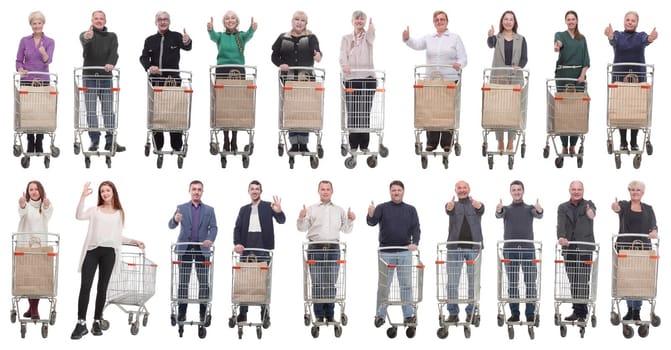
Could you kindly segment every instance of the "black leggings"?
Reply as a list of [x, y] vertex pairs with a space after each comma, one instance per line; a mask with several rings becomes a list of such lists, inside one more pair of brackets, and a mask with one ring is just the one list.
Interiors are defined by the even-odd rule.
[[78, 302], [78, 320], [85, 320], [87, 312], [90, 294], [96, 270], [97, 268], [99, 272], [98, 277], [97, 293], [96, 297], [94, 319], [98, 320], [102, 319], [102, 314], [106, 300], [106, 295], [109, 281], [114, 268], [116, 257], [115, 249], [110, 247], [98, 247], [94, 249], [87, 251], [81, 270], [81, 284]]

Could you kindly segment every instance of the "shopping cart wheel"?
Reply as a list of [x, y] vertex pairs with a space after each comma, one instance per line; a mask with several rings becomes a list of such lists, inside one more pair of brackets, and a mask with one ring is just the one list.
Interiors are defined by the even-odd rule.
[[643, 338], [647, 337], [649, 333], [649, 325], [645, 324], [642, 325], [638, 327], [638, 335]]
[[586, 332], [585, 327], [580, 327], [579, 334], [580, 332], [580, 337], [583, 338], [584, 338], [585, 332], [585, 330]]
[[256, 329], [256, 331], [257, 339], [261, 339], [262, 337], [262, 331], [263, 333], [261, 326], [257, 326]]
[[294, 166], [295, 161], [294, 156], [289, 156], [289, 164], [291, 170], [292, 168], [293, 170]]
[[437, 331], [437, 337], [440, 339], [446, 339], [449, 334], [448, 328], [446, 327], [439, 327]]
[[583, 164], [583, 156], [579, 155], [577, 157], [577, 166], [578, 168], [582, 168]]
[[488, 166], [490, 170], [493, 169], [494, 161], [493, 157], [494, 156], [490, 155], [488, 157]]
[[236, 324], [236, 315], [234, 315], [230, 317], [229, 316], [228, 323], [229, 328], [234, 328]]
[[381, 144], [380, 143], [378, 152], [381, 157], [385, 158], [389, 155], [389, 151], [387, 147]]
[[324, 150], [321, 144], [318, 144], [317, 147], [317, 155], [319, 159], [322, 159], [324, 155]]
[[148, 142], [147, 142], [144, 147], [144, 155], [148, 157], [150, 155], [151, 151], [151, 144]]
[[608, 140], [607, 143], [607, 152], [609, 155], [613, 153], [613, 144], [612, 140]]
[[448, 156], [443, 156], [442, 161], [442, 163], [445, 169], [448, 169], [449, 165], [449, 161]]
[[342, 335], [342, 328], [341, 326], [336, 324], [335, 326], [334, 324], [334, 335], [337, 339], [338, 338]]
[[654, 327], [658, 327], [661, 323], [661, 318], [657, 315], [653, 313], [650, 321], [652, 326]]
[[178, 327], [178, 333], [180, 338], [183, 337], [184, 329], [184, 327], [181, 323]]
[[250, 160], [248, 156], [243, 155], [242, 158], [242, 165], [244, 169], [247, 169], [249, 166], [249, 162]]
[[50, 166], [50, 158], [49, 156], [45, 156], [44, 159], [44, 164], [45, 168], [49, 168]]
[[349, 157], [347, 157], [344, 162], [345, 166], [347, 169], [351, 169], [355, 168], [357, 163], [355, 158], [351, 156]]
[[454, 143], [454, 152], [456, 156], [460, 156], [461, 154], [461, 145], [458, 143]]
[[416, 334], [416, 328], [415, 326], [411, 326], [406, 329], [406, 337], [412, 339]]
[[130, 329], [130, 333], [133, 335], [137, 335], [139, 331], [139, 326], [137, 322], [133, 322], [131, 325]]
[[60, 149], [57, 147], [53, 145], [51, 145], [50, 148], [51, 153], [54, 158], [55, 158], [59, 157], [60, 153]]
[[397, 334], [397, 328], [395, 327], [389, 327], [386, 332], [388, 337], [391, 339], [395, 338]]
[[385, 322], [385, 319], [383, 317], [379, 316], [375, 316], [374, 323], [375, 327], [378, 328], [382, 326]]
[[504, 325], [505, 321], [505, 316], [502, 314], [498, 314], [497, 317], [497, 324], [500, 328], [501, 327]]
[[107, 320], [103, 319], [101, 320], [100, 321], [100, 326], [101, 330], [106, 331], [108, 330], [110, 326], [110, 322]]
[[133, 322], [133, 313], [129, 313], [128, 318], [128, 323], [130, 326]]
[[529, 326], [528, 329], [528, 333], [531, 340], [535, 339], [535, 333], [534, 328], [533, 326]]
[[238, 332], [237, 330], [238, 339], [242, 339], [243, 333], [243, 328], [242, 326], [238, 326]]
[[313, 326], [311, 329], [311, 334], [313, 338], [318, 338], [319, 336], [319, 327], [317, 326]]
[[615, 163], [616, 169], [620, 169], [621, 167], [621, 158], [619, 154], [616, 154], [614, 158], [615, 158]]
[[550, 150], [549, 145], [546, 145], [543, 149], [543, 158], [547, 159], [549, 156], [549, 152]]
[[522, 143], [520, 149], [520, 154], [521, 158], [524, 158], [526, 153], [526, 144], [524, 143]]
[[632, 327], [628, 325], [623, 325], [623, 336], [627, 339], [629, 339], [633, 337], [634, 333], [634, 331]]
[[561, 324], [561, 314], [557, 313], [555, 313], [554, 316], [554, 322], [555, 326], [560, 326]]
[[268, 329], [271, 325], [270, 317], [266, 314], [266, 315], [263, 319], [262, 324], [262, 326], [264, 329]]
[[479, 315], [475, 315], [473, 319], [472, 323], [475, 327], [479, 327], [480, 323], [480, 315], [478, 314]]
[[614, 311], [611, 311], [610, 320], [611, 324], [615, 326], [619, 325], [620, 323], [620, 317], [618, 313]]
[[349, 152], [348, 145], [344, 144], [341, 144], [341, 154], [344, 158]]
[[25, 333], [26, 335], [27, 328], [25, 323], [21, 323], [20, 330], [21, 338], [25, 338]]
[[371, 168], [375, 168], [377, 165], [377, 157], [375, 156], [369, 156], [367, 159], [367, 165]]
[[204, 327], [209, 327], [211, 324], [212, 317], [211, 314], [209, 314], [205, 316], [204, 323]]
[[311, 156], [310, 159], [310, 165], [312, 169], [317, 169], [319, 165], [319, 158], [318, 157]]
[[182, 169], [184, 160], [184, 157], [180, 155], [177, 159], [177, 163], [178, 169]]
[[464, 335], [466, 339], [469, 339], [471, 336], [471, 328], [469, 326], [465, 326], [464, 329]]
[[633, 160], [633, 166], [635, 169], [639, 169], [641, 164], [642, 158], [641, 154], [636, 154]]
[[43, 323], [42, 327], [41, 328], [41, 334], [42, 338], [47, 338], [48, 336], [48, 327], [47, 323]]
[[250, 143], [249, 145], [245, 145], [243, 149], [246, 152], [251, 156], [253, 154], [254, 148], [254, 143]]
[[207, 331], [205, 327], [203, 326], [199, 326], [198, 329], [198, 335], [200, 339], [204, 339], [206, 337], [207, 333]]
[[21, 145], [19, 145], [15, 144], [13, 147], [13, 154], [15, 157], [19, 157], [22, 153], [22, 149]]
[[223, 154], [220, 159], [221, 165], [222, 168], [226, 168], [227, 162], [227, 160], [225, 156]]
[[514, 339], [514, 330], [513, 326], [509, 325], [508, 328], [508, 336], [510, 340]]
[[158, 169], [161, 169], [162, 167], [164, 158], [162, 154], [159, 154], [157, 157], [156, 165]]
[[645, 146], [647, 155], [652, 155], [653, 151], [653, 146], [650, 141], [647, 141]]
[[20, 162], [22, 167], [24, 168], [28, 168], [30, 165], [30, 158], [29, 156], [25, 156], [21, 158]]
[[591, 324], [592, 328], [595, 328], [597, 324], [597, 319], [595, 315], [592, 315], [591, 318]]
[[[211, 155], [217, 155], [219, 152], [219, 144], [215, 142], [211, 142], [210, 145], [209, 151]], [[147, 146], [145, 146], [145, 155], [148, 155]]]
[[111, 156], [106, 156], [106, 164], [108, 168], [111, 168]]
[[540, 319], [540, 315], [538, 314], [536, 314], [534, 320], [534, 324], [533, 326], [535, 327], [539, 327]]
[[555, 164], [556, 168], [561, 168], [563, 167], [564, 159], [562, 156], [560, 156], [555, 159]]
[[560, 325], [559, 328], [561, 337], [566, 337], [567, 333], [567, 329], [566, 325]]
[[425, 156], [421, 156], [421, 165], [422, 169], [426, 169], [428, 165], [428, 158]]
[[15, 323], [17, 319], [17, 314], [16, 310], [11, 310], [10, 313], [10, 319], [11, 323]]
[[280, 143], [279, 145], [278, 143], [278, 156], [282, 157], [284, 153], [284, 145]]
[[514, 157], [513, 155], [509, 155], [508, 158], [508, 166], [509, 170], [512, 170], [514, 165]]
[[416, 155], [420, 155], [421, 153], [421, 147], [422, 147], [421, 143], [415, 143], [415, 153]]
[[309, 314], [304, 314], [304, 324], [305, 326], [309, 326], [311, 323], [311, 318]]
[[341, 316], [341, 322], [342, 326], [347, 326], [348, 322], [348, 318], [346, 314], [342, 313]]
[[488, 146], [486, 142], [482, 144], [482, 156], [485, 157], [487, 156], [487, 150]]

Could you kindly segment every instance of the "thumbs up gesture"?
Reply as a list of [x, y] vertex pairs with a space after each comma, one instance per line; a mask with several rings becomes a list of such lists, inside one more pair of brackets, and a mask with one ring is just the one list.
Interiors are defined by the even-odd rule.
[[445, 207], [446, 209], [446, 211], [452, 211], [454, 209], [455, 205], [455, 196], [452, 196], [451, 200], [448, 202], [447, 202]]
[[539, 199], [537, 199], [534, 205], [535, 209], [537, 213], [542, 213], [543, 211], [543, 209], [539, 202]]
[[595, 212], [594, 211], [590, 206], [589, 204], [586, 204], [586, 213], [587, 217], [591, 220], [593, 220], [595, 216]]
[[496, 212], [498, 213], [502, 213], [503, 207], [502, 199], [500, 199], [499, 202], [496, 207]]
[[91, 25], [88, 30], [84, 33], [84, 38], [87, 40], [91, 40], [93, 37], [93, 26]]
[[605, 28], [604, 33], [608, 38], [608, 40], [613, 40], [614, 36], [614, 31], [611, 24], [609, 23], [608, 27]]
[[305, 205], [303, 205], [303, 207], [299, 213], [299, 218], [305, 218], [307, 213], [307, 209]]
[[658, 32], [657, 31], [655, 26], [648, 36], [648, 40], [651, 44], [654, 40], [656, 40], [658, 36]]
[[374, 215], [375, 210], [375, 206], [373, 201], [372, 200], [368, 208], [368, 217], [373, 217]]
[[254, 21], [254, 17], [251, 17], [251, 23], [250, 27], [251, 27], [253, 31], [257, 31], [256, 30], [258, 26], [257, 22]]
[[410, 37], [409, 30], [409, 26], [406, 26], [406, 28], [403, 32], [402, 34], [402, 38], [404, 42], [408, 41]]
[[559, 52], [563, 46], [563, 44], [560, 40], [556, 40], [554, 44], [554, 50], [555, 52]]
[[313, 53], [314, 57], [314, 61], [316, 62], [320, 62], [321, 60], [321, 53], [319, 51], [315, 50], [314, 51]]
[[369, 18], [368, 30], [372, 32], [375, 28], [372, 20], [372, 17]]
[[489, 30], [488, 31], [488, 35], [489, 37], [494, 36], [495, 30], [494, 31], [494, 27], [495, 26], [491, 25]]
[[25, 208], [26, 204], [26, 195], [24, 191], [19, 199], [19, 207], [21, 208]]
[[477, 200], [476, 200], [469, 196], [469, 198], [473, 207], [476, 209], [478, 209], [480, 208], [482, 204]]
[[210, 17], [210, 21], [207, 24], [207, 29], [208, 31], [212, 31], [213, 29], [213, 17]]
[[187, 33], [185, 28], [184, 27], [183, 32], [182, 42], [185, 44], [189, 43], [190, 39], [191, 41], [189, 34]]
[[351, 210], [351, 208], [348, 208], [347, 214], [347, 218], [351, 221], [354, 221], [356, 218], [355, 214]]
[[616, 213], [619, 213], [621, 209], [620, 205], [619, 204], [619, 200], [618, 202], [617, 196], [611, 206], [612, 210]]
[[181, 209], [178, 207], [174, 216], [174, 221], [178, 223], [180, 223], [182, 219], [182, 216]]

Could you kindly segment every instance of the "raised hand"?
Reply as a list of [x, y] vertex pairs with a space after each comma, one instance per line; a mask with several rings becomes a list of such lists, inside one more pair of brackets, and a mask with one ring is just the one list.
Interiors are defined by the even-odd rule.
[[26, 204], [26, 195], [24, 191], [19, 199], [19, 207], [21, 208], [25, 208]]
[[276, 213], [280, 213], [282, 211], [281, 206], [281, 198], [280, 198], [277, 196], [273, 196], [273, 201], [271, 205], [272, 210], [276, 212]]
[[182, 220], [182, 216], [181, 209], [178, 207], [175, 214], [173, 219], [174, 219], [175, 222], [180, 223]]
[[604, 35], [607, 36], [608, 40], [613, 40], [614, 36], [614, 31], [611, 24], [609, 23], [608, 27], [606, 27], [604, 31]]
[[303, 207], [299, 213], [299, 218], [301, 218], [301, 219], [306, 217], [307, 213], [307, 209], [305, 205], [303, 205]]
[[368, 30], [372, 32], [375, 28], [372, 20], [372, 17], [369, 18]]
[[84, 33], [84, 37], [86, 40], [90, 40], [92, 39], [94, 34], [93, 31], [93, 25], [91, 25], [88, 30]]
[[658, 32], [657, 31], [655, 26], [648, 36], [648, 40], [651, 44], [654, 40], [656, 40], [658, 36]]
[[586, 204], [586, 213], [587, 217], [591, 220], [593, 220], [595, 216], [595, 212], [594, 211], [590, 206], [589, 204]]
[[354, 213], [354, 212], [351, 211], [351, 208], [348, 208], [347, 215], [348, 220], [353, 221], [357, 218], [356, 217]]
[[542, 213], [543, 210], [542, 207], [539, 202], [539, 199], [537, 199], [534, 205], [535, 209], [537, 213]]
[[85, 183], [83, 189], [81, 197], [84, 198], [93, 193], [93, 191], [91, 187], [90, 186], [91, 182], [90, 181]]
[[615, 199], [611, 206], [612, 210], [616, 213], [619, 213], [621, 209], [620, 205], [618, 200], [616, 196]]
[[183, 34], [182, 41], [185, 45], [186, 44], [191, 40], [189, 34], [187, 33], [185, 27], [183, 30]]
[[452, 199], [448, 202], [447, 202], [445, 207], [447, 211], [452, 211], [454, 209], [455, 205], [455, 196], [453, 195]]
[[43, 199], [42, 197], [42, 203], [44, 208], [48, 208], [50, 206], [50, 202], [48, 198], [46, 198], [46, 195]]
[[554, 44], [554, 50], [555, 52], [559, 52], [563, 46], [563, 43], [561, 41], [557, 40], [556, 40]]
[[408, 40], [409, 40], [410, 36], [409, 31], [409, 26], [406, 26], [406, 28], [403, 32], [402, 34], [402, 38], [404, 42]]
[[210, 21], [207, 24], [207, 29], [208, 31], [212, 31], [213, 29], [213, 17], [210, 17]]
[[481, 206], [482, 205], [481, 202], [478, 201], [469, 196], [469, 198], [473, 207], [476, 209], [479, 209]]
[[488, 31], [488, 35], [489, 37], [494, 36], [495, 30], [494, 31], [494, 27], [492, 24], [490, 28]]
[[257, 31], [256, 30], [258, 26], [257, 22], [254, 21], [254, 17], [251, 17], [251, 23], [250, 27], [251, 27], [253, 31]]
[[368, 208], [368, 216], [373, 218], [375, 210], [375, 206], [373, 201], [372, 200]]
[[502, 213], [503, 207], [502, 199], [500, 199], [499, 202], [496, 207], [496, 212], [498, 213]]

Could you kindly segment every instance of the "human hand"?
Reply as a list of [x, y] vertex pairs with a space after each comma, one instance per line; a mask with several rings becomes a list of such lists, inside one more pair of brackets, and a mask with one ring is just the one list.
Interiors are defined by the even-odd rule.
[[46, 198], [46, 195], [42, 200], [43, 206], [44, 208], [48, 208], [50, 206], [50, 202], [48, 198]]
[[654, 40], [656, 40], [658, 36], [658, 32], [656, 31], [656, 27], [654, 27], [650, 34], [648, 36], [648, 40], [651, 44]]
[[282, 71], [286, 71], [284, 72], [288, 71], [289, 68], [288, 64], [281, 64], [279, 67], [279, 69]]
[[613, 40], [614, 36], [614, 31], [611, 24], [609, 23], [608, 27], [606, 27], [604, 31], [604, 35], [607, 36], [608, 40]]
[[47, 53], [45, 47], [44, 48], [43, 43], [40, 43], [40, 45], [38, 49], [39, 53], [43, 56], [47, 55]]
[[403, 32], [402, 34], [402, 38], [404, 42], [408, 41], [410, 37], [409, 30], [409, 26], [406, 26], [406, 28]]
[[413, 251], [417, 250], [417, 245], [411, 243], [411, 245], [410, 243], [407, 247], [409, 251]]
[[252, 30], [256, 31], [256, 30], [258, 26], [257, 22], [254, 21], [254, 17], [251, 17], [251, 25], [250, 25], [252, 29]]
[[185, 27], [183, 30], [183, 35], [182, 40], [183, 44], [186, 44], [191, 40], [189, 34], [187, 33]]
[[141, 249], [144, 249], [145, 248], [145, 244], [141, 241], [137, 240], [133, 240], [132, 243]]
[[207, 248], [211, 247], [213, 244], [214, 243], [210, 240], [204, 240], [202, 243], [203, 246]]
[[454, 70], [460, 71], [461, 69], [461, 64], [459, 63], [453, 63], [452, 65], [453, 69], [456, 69]]
[[208, 31], [212, 31], [213, 29], [213, 17], [210, 17], [210, 21], [207, 24], [207, 29]]
[[557, 40], [556, 40], [554, 44], [554, 50], [555, 52], [559, 52], [563, 46], [563, 43], [561, 41]]
[[160, 70], [158, 66], [150, 66], [149, 71], [150, 74], [159, 74], [160, 72]]
[[561, 246], [565, 246], [564, 247], [569, 245], [569, 241], [565, 238], [564, 237], [560, 237], [558, 240], [558, 242]]
[[277, 196], [273, 196], [273, 202], [271, 205], [272, 210], [277, 213], [279, 213], [282, 211], [281, 206], [281, 198], [280, 198]]
[[620, 205], [618, 200], [616, 196], [614, 201], [611, 206], [612, 210], [616, 213], [619, 213], [621, 209]]
[[321, 53], [319, 51], [315, 50], [314, 51], [314, 61], [316, 62], [320, 62], [321, 60]]
[[490, 28], [488, 31], [488, 36], [490, 37], [494, 36], [495, 30], [494, 31], [494, 27], [492, 24]]
[[84, 198], [93, 193], [93, 191], [91, 187], [90, 186], [91, 182], [90, 181], [85, 183], [83, 189], [81, 197]]
[[448, 202], [447, 202], [445, 207], [447, 211], [452, 211], [454, 209], [455, 205], [455, 196], [453, 196], [451, 200]]
[[375, 206], [373, 201], [372, 200], [368, 208], [368, 217], [371, 217], [371, 219], [374, 215], [375, 210]]
[[84, 38], [87, 40], [91, 40], [93, 37], [93, 25], [91, 25], [88, 30], [84, 33]]
[[235, 244], [234, 250], [237, 254], [241, 254], [243, 252], [245, 247], [243, 245], [239, 244], [237, 244], [236, 246]]
[[585, 75], [581, 73], [577, 79], [577, 83], [579, 84], [583, 84], [585, 81]]
[[114, 65], [110, 64], [105, 64], [104, 69], [106, 72], [110, 72], [114, 69]]
[[350, 74], [351, 72], [351, 70], [349, 66], [343, 66], [342, 69], [343, 72], [347, 74]]
[[299, 218], [303, 219], [304, 218], [305, 218], [307, 213], [307, 209], [305, 205], [303, 205], [303, 207], [299, 213]]
[[658, 230], [654, 229], [648, 234], [649, 238], [653, 239], [657, 238], [657, 231]]
[[473, 207], [476, 209], [478, 209], [482, 206], [481, 202], [478, 201], [469, 196], [469, 198]]
[[354, 212], [351, 211], [351, 208], [348, 208], [347, 215], [348, 220], [353, 221], [357, 218], [356, 217], [354, 213]]
[[176, 223], [180, 223], [182, 220], [182, 216], [181, 209], [178, 207], [175, 214], [173, 219]]
[[593, 220], [595, 216], [595, 212], [594, 211], [589, 205], [590, 204], [586, 204], [586, 213], [587, 217], [591, 220]]
[[28, 71], [26, 70], [22, 67], [21, 66], [18, 70], [18, 72], [22, 75], [26, 75]]
[[26, 195], [24, 191], [19, 199], [19, 207], [21, 208], [25, 208], [27, 202], [25, 197]]
[[372, 17], [369, 18], [368, 30], [370, 31], [374, 31], [374, 25], [372, 19]]
[[496, 207], [496, 212], [498, 213], [502, 213], [503, 207], [502, 199], [500, 199], [500, 200]]
[[537, 199], [535, 204], [534, 206], [537, 213], [542, 213], [543, 211], [542, 207], [539, 202], [539, 199]]

